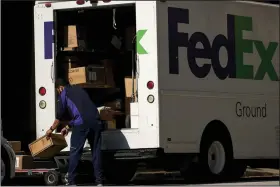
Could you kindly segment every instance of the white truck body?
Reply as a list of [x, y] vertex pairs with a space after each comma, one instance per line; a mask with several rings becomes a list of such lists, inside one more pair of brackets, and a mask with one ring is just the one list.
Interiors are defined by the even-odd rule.
[[[88, 2], [82, 5], [77, 5], [75, 1], [62, 1], [60, 2], [53, 2], [51, 7], [46, 8], [44, 2], [37, 3], [34, 10], [36, 85], [36, 107], [37, 137], [43, 136], [55, 118], [54, 59], [55, 44], [49, 42], [48, 38], [53, 38], [53, 33], [47, 31], [46, 22], [54, 22], [54, 11], [58, 10], [131, 4], [136, 4], [136, 29], [146, 32], [140, 42], [147, 54], [138, 54], [138, 103], [131, 103], [131, 121], [133, 128], [113, 131], [107, 131], [103, 133], [103, 149], [124, 149], [163, 148], [166, 153], [199, 153], [201, 139], [206, 126], [213, 121], [220, 121], [226, 126], [232, 139], [234, 158], [248, 159], [253, 158], [279, 158], [279, 26], [279, 6], [248, 2], [213, 1], [209, 2], [197, 1], [170, 1], [166, 2], [152, 1], [113, 1], [105, 3], [100, 1], [95, 6]], [[47, 92], [46, 96], [40, 96], [37, 90], [42, 86], [46, 88]], [[155, 87], [151, 90], [147, 89], [147, 82], [153, 80]], [[39, 104], [42, 99], [47, 103], [46, 109], [40, 109]], [[51, 43], [51, 53], [46, 59], [46, 49]], [[153, 104], [147, 101], [148, 94], [155, 97]], [[71, 134], [66, 138], [69, 143]], [[203, 44], [195, 44], [203, 40]], [[229, 58], [230, 66], [226, 65]], [[228, 52], [225, 47], [220, 46], [227, 46]]]

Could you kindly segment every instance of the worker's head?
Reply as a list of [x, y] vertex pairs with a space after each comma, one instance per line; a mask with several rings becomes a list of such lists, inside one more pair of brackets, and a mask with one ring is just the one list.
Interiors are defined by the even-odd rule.
[[64, 89], [64, 88], [67, 84], [67, 82], [62, 79], [58, 78], [55, 82], [55, 87], [58, 93], [60, 94]]

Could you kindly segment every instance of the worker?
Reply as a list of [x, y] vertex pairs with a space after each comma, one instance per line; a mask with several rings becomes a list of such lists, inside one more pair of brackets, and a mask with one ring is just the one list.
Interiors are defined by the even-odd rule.
[[73, 118], [66, 127], [61, 130], [61, 134], [65, 136], [67, 135], [70, 128], [71, 128], [72, 132], [70, 143], [70, 154], [69, 158], [68, 179], [68, 185], [75, 185], [76, 170], [80, 159], [82, 154], [83, 149], [86, 139], [87, 139], [90, 145], [91, 149], [94, 172], [95, 181], [97, 186], [102, 186], [101, 156], [101, 132], [103, 129], [98, 110], [97, 108], [88, 95], [85, 90], [77, 86], [72, 86], [68, 84], [62, 79], [57, 79], [55, 83], [55, 87], [59, 95], [58, 98], [58, 109], [56, 118], [53, 124], [50, 128], [46, 133], [47, 137], [50, 137], [53, 131], [58, 127], [62, 117], [67, 110]]

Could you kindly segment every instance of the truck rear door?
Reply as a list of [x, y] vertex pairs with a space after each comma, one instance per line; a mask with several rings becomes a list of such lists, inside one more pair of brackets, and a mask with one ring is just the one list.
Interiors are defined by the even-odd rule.
[[34, 8], [34, 30], [35, 64], [35, 71], [36, 111], [36, 136], [38, 137], [42, 136], [52, 123], [55, 117], [55, 100], [54, 79], [55, 81], [54, 72], [54, 41], [53, 26], [54, 28], [53, 19], [53, 11], [52, 7], [46, 7], [45, 4], [37, 4]]

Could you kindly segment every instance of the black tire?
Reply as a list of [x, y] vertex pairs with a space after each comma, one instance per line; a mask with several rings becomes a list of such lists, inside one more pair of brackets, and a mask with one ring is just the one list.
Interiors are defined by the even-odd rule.
[[2, 165], [3, 163], [3, 168], [5, 171], [3, 172], [4, 174], [5, 172], [4, 177], [2, 181], [2, 170], [1, 173], [1, 185], [4, 186], [2, 185], [6, 185], [8, 184], [10, 180], [10, 175], [9, 177], [10, 171], [10, 166], [9, 157], [7, 155], [3, 154], [3, 150], [2, 149], [1, 160], [1, 171], [2, 169]]
[[[203, 176], [206, 180], [217, 181], [222, 180], [226, 178], [228, 179], [229, 178], [228, 174], [232, 173], [231, 172], [233, 161], [233, 153], [231, 141], [230, 137], [229, 137], [221, 132], [221, 135], [219, 136], [216, 134], [212, 135], [212, 133], [207, 133], [203, 138], [201, 145], [200, 157], [199, 159], [201, 170], [203, 174]], [[217, 156], [219, 154], [213, 154], [212, 159], [215, 160], [219, 160], [220, 162], [224, 162], [216, 171], [212, 171], [216, 169], [210, 169], [208, 158], [208, 152], [210, 148], [216, 144], [218, 148], [219, 146], [222, 153], [223, 152], [222, 156], [219, 157], [224, 159], [218, 159]]]
[[50, 170], [52, 171], [47, 171], [49, 172], [45, 173], [44, 178], [45, 185], [50, 186], [57, 186], [59, 182], [60, 178], [60, 176], [58, 172], [53, 170]]
[[107, 183], [112, 184], [121, 185], [129, 183], [134, 176], [136, 172], [137, 168], [137, 164], [133, 162], [125, 161], [114, 161], [112, 162], [111, 162], [105, 166], [104, 167], [104, 175]]
[[227, 179], [232, 180], [236, 180], [244, 176], [245, 172], [247, 168], [247, 165], [245, 163], [237, 161], [233, 161], [232, 163], [233, 163], [230, 171], [229, 171], [227, 176], [230, 177]]

